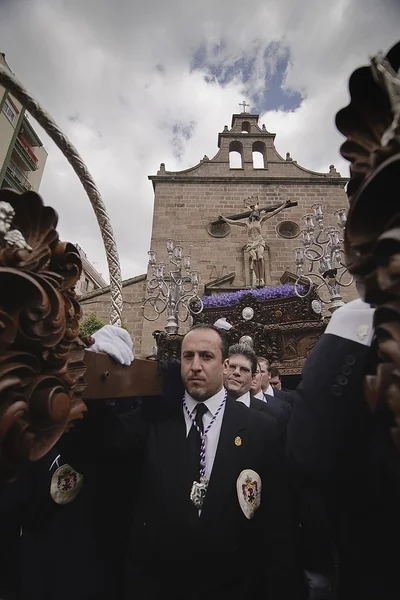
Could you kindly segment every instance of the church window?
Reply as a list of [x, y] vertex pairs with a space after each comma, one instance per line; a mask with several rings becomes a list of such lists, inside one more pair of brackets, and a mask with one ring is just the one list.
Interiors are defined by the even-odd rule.
[[253, 143], [252, 151], [253, 161], [253, 168], [258, 169], [264, 169], [266, 161], [266, 151], [264, 142], [257, 141]]
[[242, 160], [243, 148], [241, 143], [237, 141], [230, 142], [229, 151], [229, 165], [231, 169], [238, 169], [236, 168], [242, 169]]
[[300, 228], [298, 224], [292, 221], [283, 221], [277, 225], [277, 232], [279, 236], [288, 239], [294, 238], [298, 236], [300, 232]]
[[207, 231], [209, 235], [213, 237], [220, 238], [227, 236], [230, 232], [230, 228], [229, 224], [228, 224], [222, 220], [218, 220], [216, 221], [210, 222], [208, 226], [207, 227]]
[[248, 121], [244, 121], [243, 123], [242, 121], [241, 132], [244, 133], [249, 134], [250, 132], [250, 123]]

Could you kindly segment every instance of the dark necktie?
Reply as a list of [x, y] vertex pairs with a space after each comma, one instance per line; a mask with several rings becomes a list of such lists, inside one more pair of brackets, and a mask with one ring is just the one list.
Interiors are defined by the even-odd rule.
[[[199, 481], [200, 473], [200, 461], [201, 441], [201, 437], [196, 427], [193, 422], [187, 438], [187, 448], [189, 472], [191, 480], [191, 484], [195, 481]], [[196, 407], [195, 422], [200, 431], [204, 432], [203, 419], [203, 415], [207, 412], [207, 408], [204, 404], [199, 402]]]
[[[190, 491], [194, 482], [199, 482], [200, 478], [200, 461], [201, 441], [201, 437], [193, 422], [187, 438], [187, 456], [189, 495], [190, 497]], [[197, 405], [195, 417], [195, 422], [202, 433], [204, 431], [203, 420], [203, 415], [207, 412], [207, 408], [203, 403], [199, 402]], [[196, 519], [198, 516], [198, 511], [191, 501], [189, 500], [192, 507], [191, 512]]]

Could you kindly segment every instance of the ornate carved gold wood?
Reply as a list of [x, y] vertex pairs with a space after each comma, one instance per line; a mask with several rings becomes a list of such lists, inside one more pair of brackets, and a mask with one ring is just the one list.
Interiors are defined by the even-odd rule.
[[372, 411], [385, 401], [392, 410], [397, 426], [392, 432], [395, 443], [400, 451], [400, 204], [400, 41], [384, 56], [380, 55], [372, 59], [371, 65], [356, 70], [350, 77], [349, 86], [351, 100], [348, 106], [338, 113], [336, 119], [337, 128], [348, 138], [341, 148], [341, 153], [351, 164], [351, 179], [349, 185], [350, 209], [348, 215], [345, 236], [345, 246], [348, 267], [358, 281], [363, 298], [376, 308], [375, 319], [376, 341], [380, 362], [374, 376], [367, 377], [365, 386], [368, 401]]
[[83, 344], [78, 340], [78, 324], [80, 309], [73, 288], [81, 273], [80, 255], [72, 244], [61, 242], [56, 231], [57, 215], [52, 208], [44, 206], [40, 197], [32, 191], [21, 195], [9, 190], [0, 190], [0, 481], [11, 477], [19, 463], [25, 459], [35, 460], [44, 455], [62, 434], [72, 419], [79, 418], [85, 409], [81, 396], [84, 385], [83, 376], [85, 369]]

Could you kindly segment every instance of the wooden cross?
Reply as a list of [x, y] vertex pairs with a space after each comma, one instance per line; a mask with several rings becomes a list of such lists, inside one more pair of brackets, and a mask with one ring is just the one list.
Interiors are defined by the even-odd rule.
[[[226, 218], [228, 218], [232, 220], [240, 220], [246, 218], [247, 218], [251, 215], [251, 211], [246, 211], [248, 212], [238, 213], [240, 214], [231, 215]], [[261, 207], [258, 209], [260, 213], [265, 213], [272, 212], [278, 208], [279, 208], [280, 204], [276, 204], [268, 207]], [[285, 208], [288, 208], [297, 206], [297, 202], [292, 202], [292, 201], [287, 204]], [[221, 219], [218, 219], [214, 221], [213, 220], [212, 224], [216, 224], [221, 223]]]

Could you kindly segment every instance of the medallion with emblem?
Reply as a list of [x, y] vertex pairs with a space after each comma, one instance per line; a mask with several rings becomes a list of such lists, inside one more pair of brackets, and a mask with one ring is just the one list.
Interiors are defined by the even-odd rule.
[[50, 490], [50, 494], [55, 503], [62, 505], [67, 504], [73, 501], [80, 492], [83, 485], [83, 476], [72, 468], [70, 465], [66, 464], [58, 468], [54, 473], [51, 480]]
[[247, 469], [242, 471], [237, 480], [237, 491], [239, 503], [243, 513], [247, 519], [253, 518], [256, 511], [259, 508], [261, 500], [261, 491], [262, 485], [260, 476], [253, 470]]

